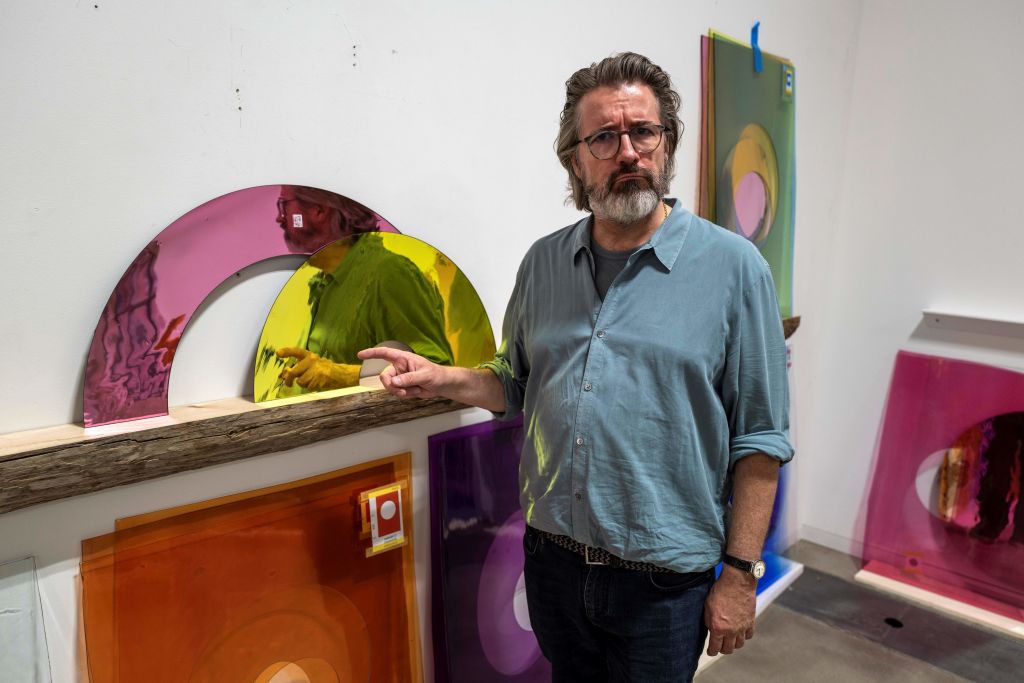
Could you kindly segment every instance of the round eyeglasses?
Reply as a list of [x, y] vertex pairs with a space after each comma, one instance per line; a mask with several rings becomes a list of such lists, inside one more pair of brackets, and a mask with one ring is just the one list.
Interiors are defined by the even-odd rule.
[[297, 198], [293, 197], [291, 198], [278, 198], [277, 203], [277, 207], [278, 215], [281, 216], [285, 215], [286, 211], [286, 207], [288, 203], [295, 202], [302, 202]]
[[658, 124], [641, 124], [622, 131], [602, 130], [577, 141], [576, 144], [585, 143], [594, 157], [600, 160], [606, 160], [614, 157], [619, 153], [622, 135], [628, 135], [633, 149], [641, 155], [655, 151], [660, 145], [666, 126]]

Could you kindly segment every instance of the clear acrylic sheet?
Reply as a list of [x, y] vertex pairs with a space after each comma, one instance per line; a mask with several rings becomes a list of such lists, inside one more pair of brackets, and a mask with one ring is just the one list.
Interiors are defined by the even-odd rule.
[[48, 653], [36, 575], [34, 558], [30, 557], [0, 564], [0, 680], [21, 683], [47, 683], [51, 680]]

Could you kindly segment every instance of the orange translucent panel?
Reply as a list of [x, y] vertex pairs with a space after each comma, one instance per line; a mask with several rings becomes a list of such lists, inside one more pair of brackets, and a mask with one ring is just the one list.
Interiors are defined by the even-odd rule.
[[367, 557], [370, 538], [361, 530], [360, 493], [410, 478], [408, 453], [309, 479], [118, 521], [115, 533], [83, 541], [83, 604], [88, 662], [92, 683], [158, 681], [281, 683], [288, 680], [318, 683], [421, 680], [411, 533], [411, 492], [401, 511], [410, 542], [395, 550]]

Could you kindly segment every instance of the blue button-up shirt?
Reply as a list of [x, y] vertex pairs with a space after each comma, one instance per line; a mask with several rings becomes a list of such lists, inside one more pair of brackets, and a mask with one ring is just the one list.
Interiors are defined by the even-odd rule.
[[520, 468], [521, 501], [528, 525], [607, 550], [624, 559], [649, 562], [680, 571], [699, 571], [719, 562], [724, 547], [732, 465], [743, 456], [761, 452], [785, 462], [794, 454], [788, 439], [788, 391], [784, 335], [769, 267], [751, 242], [691, 214], [672, 200], [673, 211], [651, 239], [634, 252], [601, 301], [594, 284], [589, 217], [537, 241], [524, 257], [505, 316], [502, 344], [494, 361], [482, 365], [494, 371], [504, 387], [507, 419], [525, 410], [526, 437]]

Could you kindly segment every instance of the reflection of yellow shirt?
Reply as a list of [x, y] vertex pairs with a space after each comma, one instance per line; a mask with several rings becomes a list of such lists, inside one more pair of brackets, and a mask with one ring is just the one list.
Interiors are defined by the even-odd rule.
[[402, 342], [418, 354], [436, 363], [452, 366], [454, 355], [445, 334], [444, 302], [434, 283], [428, 280], [412, 261], [386, 249], [379, 234], [363, 234], [356, 241], [334, 272], [319, 274], [310, 280], [310, 297], [312, 324], [307, 344], [308, 349], [336, 363], [360, 365], [357, 351], [391, 340]]

